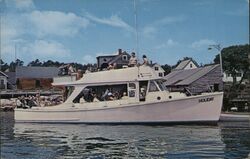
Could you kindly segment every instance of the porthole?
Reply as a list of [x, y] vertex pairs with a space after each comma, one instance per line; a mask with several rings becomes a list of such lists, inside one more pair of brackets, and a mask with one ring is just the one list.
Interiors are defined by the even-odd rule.
[[172, 99], [172, 96], [169, 96], [169, 99]]
[[158, 95], [157, 100], [161, 100], [161, 96], [160, 98]]

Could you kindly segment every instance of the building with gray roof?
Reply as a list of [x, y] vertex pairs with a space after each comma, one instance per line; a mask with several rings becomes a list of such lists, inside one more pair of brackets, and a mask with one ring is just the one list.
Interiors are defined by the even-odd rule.
[[222, 86], [223, 84], [219, 65], [211, 65], [207, 66], [193, 69], [189, 69], [185, 70], [185, 69], [178, 70], [174, 70], [163, 78], [166, 80], [164, 83], [167, 88], [172, 91], [183, 91], [187, 90], [191, 93], [196, 94], [209, 91], [218, 91], [222, 90]]
[[52, 78], [58, 76], [59, 68], [55, 67], [39, 67], [23, 66], [19, 66], [17, 67], [16, 68], [16, 78]]
[[40, 67], [22, 66], [18, 66], [16, 69], [16, 78], [17, 88], [20, 89], [43, 89], [48, 89], [52, 88], [52, 87], [51, 83], [53, 82], [53, 78], [58, 76], [59, 70], [59, 68], [55, 67]]

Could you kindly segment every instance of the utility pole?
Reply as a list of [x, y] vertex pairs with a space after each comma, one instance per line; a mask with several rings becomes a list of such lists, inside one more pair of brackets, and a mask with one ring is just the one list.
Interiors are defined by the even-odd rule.
[[222, 62], [222, 59], [221, 48], [220, 44], [217, 44], [213, 45], [209, 45], [209, 48], [208, 49], [210, 50], [214, 48], [218, 50], [219, 51], [220, 65], [221, 75], [223, 78], [223, 69], [222, 64], [223, 66]]

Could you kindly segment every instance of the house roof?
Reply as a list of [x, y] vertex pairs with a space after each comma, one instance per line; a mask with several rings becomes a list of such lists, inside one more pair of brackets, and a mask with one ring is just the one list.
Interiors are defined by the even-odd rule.
[[0, 75], [3, 76], [7, 77], [9, 76], [4, 73], [5, 72], [0, 71]]
[[8, 79], [7, 80], [10, 84], [15, 85], [16, 83], [16, 72], [6, 72], [6, 75], [8, 75]]
[[114, 63], [121, 58], [122, 58], [123, 55], [127, 55], [129, 59], [130, 55], [126, 52], [123, 52], [123, 53], [116, 55], [116, 57], [115, 57], [109, 61], [107, 62], [110, 63]]
[[20, 66], [16, 68], [16, 78], [52, 78], [58, 76], [59, 68], [55, 67], [38, 67]]
[[100, 56], [95, 57], [98, 59], [99, 58], [103, 58], [114, 57], [118, 55], [102, 55]]
[[189, 60], [183, 60], [175, 69], [175, 70], [179, 70], [183, 69], [191, 62], [192, 62], [198, 67], [191, 59], [187, 59]]
[[210, 65], [205, 67], [192, 69], [184, 70], [175, 70], [164, 77], [164, 79], [167, 81], [164, 83], [166, 86], [175, 85], [188, 85], [192, 83], [200, 78], [204, 76], [211, 71], [217, 67], [219, 67], [219, 65]]

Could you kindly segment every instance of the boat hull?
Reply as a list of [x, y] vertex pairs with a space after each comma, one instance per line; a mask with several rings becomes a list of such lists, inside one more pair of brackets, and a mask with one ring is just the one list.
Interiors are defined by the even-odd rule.
[[219, 119], [221, 111], [223, 97], [223, 93], [218, 93], [212, 93], [208, 95], [202, 95], [180, 99], [165, 101], [154, 103], [140, 103], [129, 105], [123, 105], [108, 107], [108, 106], [96, 109], [88, 109], [76, 107], [73, 107], [69, 109], [40, 109], [15, 109], [15, 121], [18, 122], [43, 123], [75, 123], [98, 124], [137, 124], [143, 123], [147, 124], [154, 123], [198, 123], [217, 122]]

